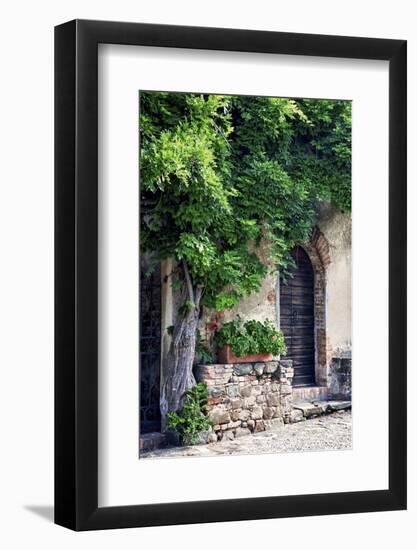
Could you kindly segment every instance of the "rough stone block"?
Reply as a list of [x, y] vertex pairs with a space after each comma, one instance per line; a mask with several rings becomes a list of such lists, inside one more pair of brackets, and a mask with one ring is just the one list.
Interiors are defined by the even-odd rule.
[[233, 366], [233, 372], [237, 375], [239, 376], [246, 375], [250, 374], [252, 371], [252, 366], [249, 362], [248, 364], [242, 363], [238, 363]]
[[265, 367], [265, 363], [257, 363], [254, 365], [254, 369], [257, 375], [261, 376], [264, 372]]
[[241, 410], [239, 413], [239, 419], [243, 421], [247, 421], [250, 417], [250, 411], [248, 410]]
[[226, 392], [229, 397], [234, 398], [238, 397], [239, 395], [239, 385], [237, 384], [230, 384], [226, 386]]
[[267, 404], [271, 407], [276, 406], [279, 404], [279, 396], [275, 393], [271, 393], [266, 395]]
[[264, 373], [269, 374], [275, 373], [277, 370], [279, 365], [277, 361], [271, 361], [266, 363], [265, 362], [265, 366]]
[[231, 422], [228, 424], [228, 428], [229, 430], [231, 429], [235, 429], [241, 426], [241, 422], [239, 421], [235, 422]]
[[210, 410], [209, 416], [211, 420], [214, 425], [222, 424], [226, 424], [231, 421], [230, 420], [230, 415], [228, 411], [220, 409], [215, 409], [211, 411]]
[[252, 391], [252, 386], [248, 385], [244, 385], [246, 386], [240, 387], [240, 395], [243, 397], [248, 397], [251, 395]]
[[276, 406], [273, 416], [275, 418], [281, 418], [283, 417], [283, 413], [281, 408], [279, 405], [277, 408]]
[[231, 408], [231, 400], [228, 396], [222, 398], [221, 408], [223, 408], [227, 410], [230, 410]]
[[208, 393], [209, 397], [214, 397], [212, 398], [220, 397], [224, 395], [225, 395], [225, 390], [224, 385], [220, 385], [222, 386], [213, 386], [208, 388]]
[[216, 374], [220, 374], [223, 375], [226, 373], [231, 374], [233, 370], [233, 369], [232, 365], [226, 364], [222, 365], [215, 365], [214, 368]]
[[258, 432], [265, 431], [265, 425], [263, 420], [256, 420], [255, 423], [255, 431]]
[[244, 399], [243, 402], [243, 408], [247, 409], [248, 408], [253, 407], [255, 404], [256, 400], [255, 396], [251, 396], [249, 397]]
[[266, 419], [272, 419], [276, 409], [273, 407], [264, 407], [263, 410], [263, 418]]
[[242, 404], [242, 401], [240, 399], [236, 398], [235, 399], [231, 399], [231, 408], [233, 409], [237, 409], [241, 408]]
[[224, 385], [232, 382], [232, 380], [230, 379], [234, 378], [230, 375], [220, 376], [218, 375], [215, 380], [216, 384], [219, 385]]
[[211, 406], [217, 405], [221, 403], [222, 399], [221, 397], [208, 397], [207, 402], [208, 405]]
[[262, 419], [263, 415], [263, 412], [261, 407], [257, 406], [255, 406], [252, 411], [251, 413], [251, 417], [253, 420]]

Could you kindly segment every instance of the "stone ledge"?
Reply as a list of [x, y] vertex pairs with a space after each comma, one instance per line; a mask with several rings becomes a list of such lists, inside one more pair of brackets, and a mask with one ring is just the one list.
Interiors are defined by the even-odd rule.
[[[346, 410], [351, 408], [351, 401], [334, 401], [325, 401], [303, 402], [297, 402], [292, 405], [295, 411], [300, 411], [305, 419], [342, 410]], [[299, 414], [297, 416], [299, 419]]]

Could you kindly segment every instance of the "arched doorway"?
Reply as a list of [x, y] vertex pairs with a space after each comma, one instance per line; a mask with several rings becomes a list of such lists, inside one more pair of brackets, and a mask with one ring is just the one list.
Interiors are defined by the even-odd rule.
[[304, 249], [300, 246], [296, 246], [291, 253], [296, 265], [287, 281], [280, 284], [280, 328], [284, 335], [288, 352], [286, 358], [293, 360], [294, 373], [293, 386], [308, 386], [315, 385], [315, 338], [314, 315], [314, 273], [311, 261]]

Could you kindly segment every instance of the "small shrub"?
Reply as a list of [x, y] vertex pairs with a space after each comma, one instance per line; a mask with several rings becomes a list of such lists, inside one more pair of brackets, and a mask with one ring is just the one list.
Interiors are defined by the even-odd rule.
[[216, 343], [219, 348], [229, 344], [234, 354], [239, 357], [261, 353], [271, 353], [275, 356], [280, 355], [285, 355], [287, 351], [285, 344], [283, 333], [277, 330], [271, 321], [267, 320], [264, 322], [253, 320], [249, 320], [243, 323], [239, 316], [238, 319], [224, 324], [218, 331], [215, 336]]
[[208, 395], [206, 384], [198, 384], [189, 390], [185, 394], [182, 407], [179, 412], [174, 412], [168, 413], [168, 428], [179, 434], [182, 445], [190, 445], [197, 444], [200, 440], [202, 433], [210, 429], [212, 424], [208, 416], [204, 414], [206, 410]]
[[214, 357], [210, 350], [205, 344], [200, 335], [197, 331], [196, 342], [195, 359], [196, 363], [206, 364], [214, 362]]

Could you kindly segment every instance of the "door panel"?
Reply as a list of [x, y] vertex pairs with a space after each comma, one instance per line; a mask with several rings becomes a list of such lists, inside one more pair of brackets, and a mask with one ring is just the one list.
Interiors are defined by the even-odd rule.
[[288, 352], [286, 358], [293, 360], [294, 372], [293, 386], [315, 385], [315, 355], [314, 332], [314, 274], [310, 259], [302, 247], [296, 246], [292, 253], [296, 266], [286, 284], [280, 283], [280, 327], [284, 335]]

